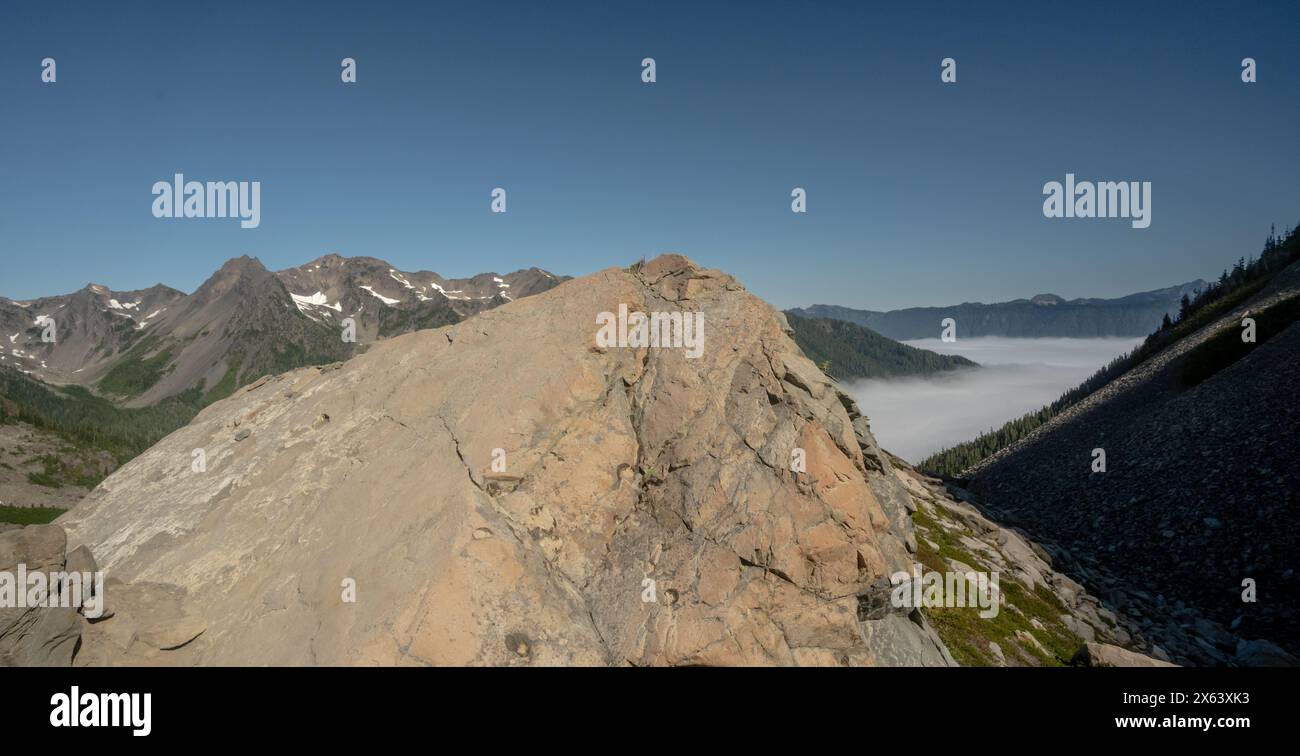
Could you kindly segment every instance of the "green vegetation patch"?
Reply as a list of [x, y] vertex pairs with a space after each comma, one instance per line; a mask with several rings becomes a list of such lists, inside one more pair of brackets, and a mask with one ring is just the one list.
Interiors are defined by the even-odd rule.
[[97, 384], [103, 392], [123, 397], [133, 397], [138, 396], [154, 386], [160, 379], [170, 371], [173, 352], [171, 348], [161, 349], [151, 356], [146, 356], [156, 342], [154, 339], [146, 339], [133, 347], [115, 363], [109, 371]]
[[0, 522], [24, 525], [41, 524], [46, 524], [51, 522], [65, 511], [57, 508], [41, 507], [18, 507], [6, 505], [0, 505]]
[[238, 379], [240, 364], [238, 360], [231, 360], [221, 380], [208, 391], [203, 400], [204, 405], [212, 403], [231, 396], [239, 386]]
[[71, 450], [71, 455], [64, 457], [53, 454], [47, 454], [31, 461], [40, 464], [41, 470], [27, 473], [28, 483], [51, 488], [61, 488], [65, 484], [92, 490], [105, 476], [94, 463], [76, 450]]
[[[955, 659], [964, 666], [994, 666], [999, 663], [990, 648], [990, 642], [996, 643], [1002, 651], [1008, 665], [1045, 666], [1066, 666], [1083, 641], [1060, 621], [1069, 610], [1044, 585], [1032, 590], [1000, 573], [999, 589], [1006, 599], [995, 617], [981, 617], [977, 607], [926, 607], [921, 610]], [[978, 571], [991, 572], [990, 566], [960, 543], [960, 535], [945, 528], [921, 507], [913, 515], [913, 522], [917, 529], [917, 561], [928, 571], [946, 573], [950, 571], [949, 559], [959, 561]], [[1033, 644], [1016, 637], [1017, 632], [1029, 633], [1043, 646], [1042, 650]]]
[[431, 302], [415, 307], [398, 307], [381, 309], [379, 315], [378, 336], [383, 338], [419, 330], [433, 329], [459, 322], [461, 318], [455, 311], [440, 303]]
[[32, 379], [9, 367], [0, 367], [0, 422], [25, 422], [37, 428], [53, 432], [78, 447], [108, 451], [120, 465], [135, 456], [169, 433], [187, 423], [198, 411], [201, 401], [198, 391], [193, 389], [157, 405], [136, 409], [121, 408], [81, 387], [73, 386], [53, 387]]
[[1300, 318], [1300, 297], [1295, 297], [1275, 304], [1259, 313], [1247, 315], [1255, 320], [1255, 339], [1254, 343], [1243, 341], [1244, 328], [1237, 326], [1231, 326], [1205, 341], [1189, 352], [1183, 365], [1182, 381], [1185, 386], [1190, 388], [1199, 384], [1244, 357], [1257, 346], [1283, 331]]

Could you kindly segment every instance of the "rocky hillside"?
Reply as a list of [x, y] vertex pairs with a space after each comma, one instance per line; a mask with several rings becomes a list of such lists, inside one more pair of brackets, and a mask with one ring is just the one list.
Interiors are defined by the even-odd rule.
[[[0, 646], [0, 656], [29, 663], [134, 664], [310, 664], [951, 665], [950, 637], [967, 663], [1065, 664], [1085, 639], [1133, 641], [1021, 539], [992, 526], [879, 449], [856, 405], [795, 346], [783, 317], [724, 274], [666, 255], [629, 271], [610, 269], [446, 327], [385, 340], [348, 362], [264, 378], [204, 410], [195, 420], [120, 469], [39, 537], [0, 534], [6, 554], [28, 545], [48, 561], [91, 555], [106, 572], [109, 614], [44, 639], [31, 617]], [[967, 609], [910, 610], [890, 602], [890, 575], [945, 558], [1006, 571], [1000, 622], [972, 628]], [[705, 347], [696, 359], [684, 349], [601, 346], [595, 338], [598, 315], [622, 306], [641, 312], [686, 312], [706, 317]], [[207, 469], [193, 470], [194, 450], [202, 450]], [[54, 642], [75, 631], [81, 646]]]
[[921, 307], [882, 312], [856, 309], [832, 305], [817, 305], [791, 310], [795, 314], [811, 318], [830, 318], [855, 323], [895, 340], [938, 338], [944, 318], [956, 320], [958, 338], [990, 336], [1021, 338], [1059, 337], [1080, 338], [1145, 336], [1160, 326], [1165, 315], [1173, 316], [1178, 312], [1181, 298], [1204, 289], [1209, 282], [1198, 280], [1179, 285], [1113, 299], [1083, 298], [1067, 300], [1052, 294], [1041, 294], [1030, 298], [990, 304], [968, 303], [945, 307]]
[[[22, 302], [0, 298], [0, 364], [39, 378], [57, 382], [87, 384], [99, 379], [110, 360], [129, 349], [140, 331], [154, 323], [157, 317], [185, 295], [181, 292], [159, 284], [147, 290], [133, 291], [114, 291], [97, 284], [90, 284], [77, 292]], [[54, 324], [52, 344], [41, 338], [51, 320]]]
[[959, 664], [975, 666], [1170, 666], [1169, 658], [1144, 635], [1139, 624], [1121, 612], [1110, 609], [1078, 583], [1057, 569], [1063, 560], [1027, 537], [1024, 532], [1003, 526], [987, 518], [972, 502], [969, 492], [917, 472], [903, 461], [886, 453], [884, 461], [905, 488], [908, 498], [903, 504], [911, 513], [915, 528], [914, 559], [928, 571], [965, 574], [974, 570], [999, 574], [1001, 610], [996, 617], [984, 618], [961, 607], [928, 607], [923, 611]]
[[[1300, 263], [1294, 263], [1252, 296], [1227, 298], [1197, 321], [1204, 323], [970, 471], [972, 491], [997, 518], [1020, 525], [1041, 542], [1054, 544], [1073, 573], [1112, 605], [1128, 611], [1172, 658], [1198, 664], [1296, 662], [1274, 644], [1296, 654], [1300, 583], [1295, 572], [1300, 518], [1295, 491], [1300, 490], [1300, 466], [1294, 461], [1300, 409], [1295, 400], [1300, 388]], [[1248, 316], [1256, 322], [1257, 343], [1242, 343], [1243, 322]], [[1095, 448], [1105, 450], [1105, 472], [1094, 471]], [[1242, 598], [1249, 585], [1255, 588], [1254, 602]]]
[[205, 398], [215, 393], [218, 397], [263, 374], [346, 358], [352, 346], [343, 342], [337, 330], [324, 328], [299, 314], [291, 305], [290, 294], [282, 282], [255, 259], [242, 257], [230, 260], [192, 294], [177, 301], [159, 315], [95, 385], [102, 394], [123, 400], [126, 406], [146, 406], [193, 389]]

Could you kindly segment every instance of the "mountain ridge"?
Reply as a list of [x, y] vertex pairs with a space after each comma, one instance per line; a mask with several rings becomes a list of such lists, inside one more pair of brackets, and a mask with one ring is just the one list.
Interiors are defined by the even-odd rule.
[[[535, 267], [501, 275], [489, 271], [466, 279], [448, 279], [430, 271], [404, 272], [377, 258], [327, 254], [300, 266], [270, 272], [256, 257], [232, 257], [190, 294], [160, 284], [143, 290], [117, 291], [92, 283], [73, 293], [26, 300], [0, 299], [0, 366], [8, 365], [50, 384], [93, 387], [132, 406], [147, 406], [196, 388], [203, 396], [221, 386], [226, 371], [236, 370], [236, 386], [259, 376], [247, 374], [261, 368], [340, 359], [353, 351], [340, 338], [344, 318], [353, 318], [358, 346], [411, 330], [455, 322], [508, 301], [545, 290], [566, 279]], [[229, 354], [242, 332], [269, 332], [278, 340], [255, 354]], [[43, 342], [39, 326], [51, 317], [57, 326], [55, 343]], [[297, 314], [314, 325], [294, 322]]]
[[1054, 294], [1038, 294], [1033, 297], [987, 304], [972, 301], [950, 306], [909, 308], [887, 311], [863, 310], [840, 306], [820, 304], [789, 310], [799, 316], [844, 320], [869, 328], [889, 338], [900, 341], [940, 337], [944, 318], [954, 318], [958, 338], [1001, 336], [1017, 338], [1055, 337], [1080, 338], [1143, 336], [1157, 328], [1166, 314], [1176, 314], [1183, 295], [1192, 295], [1208, 286], [1209, 282], [1198, 279], [1187, 283], [1110, 299], [1082, 298], [1067, 300]]

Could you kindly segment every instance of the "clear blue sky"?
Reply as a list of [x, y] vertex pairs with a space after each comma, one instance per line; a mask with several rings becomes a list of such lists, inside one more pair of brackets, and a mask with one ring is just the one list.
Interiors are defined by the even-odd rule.
[[[697, 2], [249, 3], [106, 2], [9, 4], [0, 23], [0, 294], [19, 299], [74, 290], [93, 280], [123, 290], [163, 282], [189, 292], [229, 257], [252, 254], [275, 270], [331, 252], [381, 257], [400, 267], [457, 276], [535, 266], [575, 275], [672, 250], [733, 273], [754, 292], [781, 307], [821, 302], [880, 309], [1033, 295], [1112, 296], [1214, 275], [1237, 256], [1257, 252], [1271, 223], [1300, 223], [1300, 56], [1295, 55], [1300, 3], [913, 3]], [[1071, 171], [1081, 178], [1153, 181], [1153, 225], [1136, 231], [1125, 221], [1048, 220], [1042, 216], [1042, 184]], [[196, 180], [261, 180], [262, 226], [245, 231], [234, 221], [153, 219], [151, 185], [179, 171]], [[489, 213], [489, 191], [499, 185], [509, 192], [508, 214]], [[958, 84], [939, 83], [940, 59], [958, 60]], [[339, 60], [358, 60], [358, 84], [339, 82]], [[1259, 82], [1240, 83], [1240, 59], [1257, 58]], [[808, 190], [808, 214], [789, 212], [793, 186]], [[658, 83], [640, 83], [640, 60], [657, 58]], [[58, 84], [40, 83], [40, 60], [57, 59]]]

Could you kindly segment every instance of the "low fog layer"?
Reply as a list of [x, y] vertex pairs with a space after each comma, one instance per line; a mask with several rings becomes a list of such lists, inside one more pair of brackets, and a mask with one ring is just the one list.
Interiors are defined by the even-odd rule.
[[937, 339], [912, 340], [903, 343], [945, 354], [962, 355], [980, 364], [982, 368], [940, 373], [918, 378], [860, 380], [847, 387], [870, 420], [873, 432], [883, 447], [913, 463], [943, 448], [958, 443], [1052, 402], [1115, 357], [1139, 345], [1141, 338], [1073, 339], [1022, 339], [987, 337], [944, 343]]

